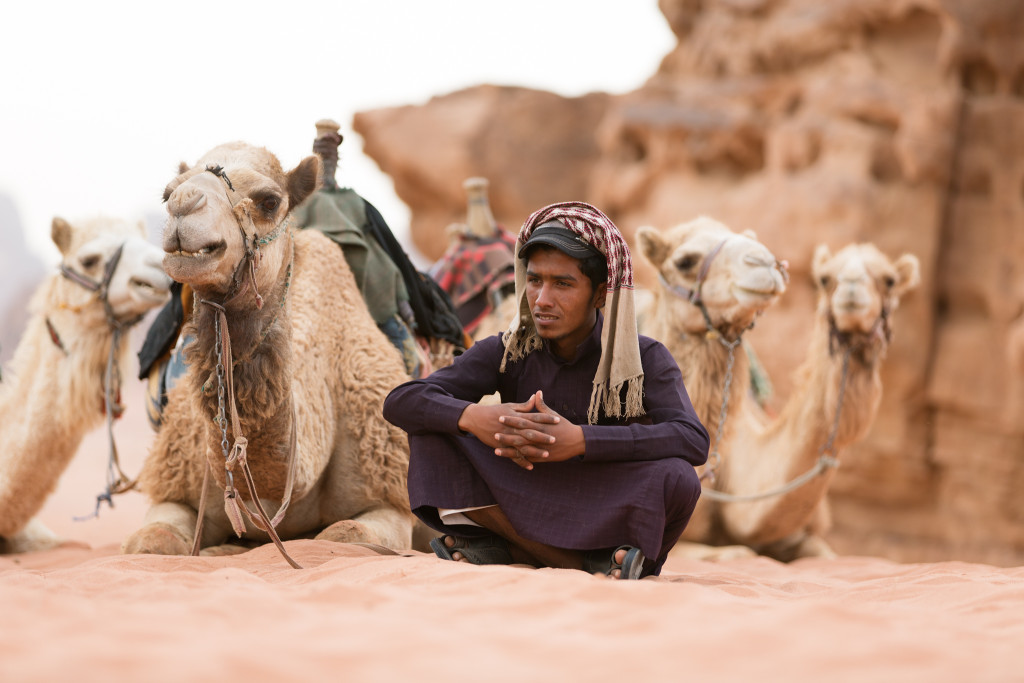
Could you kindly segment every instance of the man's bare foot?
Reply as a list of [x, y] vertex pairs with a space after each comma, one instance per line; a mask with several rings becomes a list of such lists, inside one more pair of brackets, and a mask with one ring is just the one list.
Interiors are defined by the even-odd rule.
[[[536, 559], [524, 551], [513, 543], [507, 543], [507, 548], [511, 560], [510, 564], [524, 564], [534, 566], [540, 566]], [[443, 542], [448, 549], [452, 550], [451, 555], [453, 560], [458, 562], [473, 563], [459, 549], [453, 549], [460, 545], [457, 537], [447, 535], [442, 538]]]
[[629, 545], [623, 545], [616, 548], [600, 549], [584, 552], [583, 557], [582, 569], [595, 575], [620, 580], [628, 579], [633, 580], [640, 578], [645, 560], [644, 556], [640, 549]]
[[[456, 545], [456, 540], [454, 536], [446, 535], [442, 539], [446, 547], [450, 549]], [[469, 561], [460, 551], [454, 551], [452, 554], [452, 559], [457, 562], [469, 563]]]
[[[596, 576], [616, 580], [621, 578], [621, 568], [615, 568], [606, 574], [600, 571], [592, 573]], [[614, 564], [621, 565], [625, 561], [627, 553], [626, 549], [623, 548], [616, 551], [613, 557]]]

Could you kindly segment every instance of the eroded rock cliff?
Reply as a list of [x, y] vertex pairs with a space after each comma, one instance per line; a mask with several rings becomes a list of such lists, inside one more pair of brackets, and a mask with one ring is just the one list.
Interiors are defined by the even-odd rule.
[[884, 368], [885, 397], [870, 436], [845, 453], [831, 494], [834, 526], [829, 538], [840, 552], [884, 555], [899, 560], [961, 559], [1006, 564], [1024, 563], [1024, 227], [1024, 3], [1009, 0], [662, 0], [659, 5], [680, 42], [645, 85], [624, 96], [594, 94], [572, 100], [525, 89], [482, 86], [436, 98], [425, 105], [359, 113], [353, 127], [366, 139], [366, 150], [393, 179], [399, 196], [412, 208], [414, 241], [423, 254], [436, 259], [445, 248], [444, 227], [466, 215], [462, 181], [469, 176], [489, 177], [496, 219], [514, 230], [532, 210], [552, 201], [583, 198], [605, 210], [630, 238], [640, 224], [668, 227], [704, 213], [757, 234], [775, 254], [791, 262], [792, 288], [749, 336], [771, 374], [780, 403], [802, 354], [814, 304], [808, 269], [814, 245], [872, 241], [887, 253], [913, 252], [921, 259], [923, 283], [896, 314], [896, 336]]

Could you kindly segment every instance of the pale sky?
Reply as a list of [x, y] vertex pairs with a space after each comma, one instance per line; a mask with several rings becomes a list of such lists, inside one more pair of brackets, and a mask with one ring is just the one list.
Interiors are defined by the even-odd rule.
[[484, 83], [533, 87], [572, 97], [593, 91], [623, 93], [640, 87], [676, 42], [654, 0], [520, 0], [500, 3], [474, 0], [292, 0], [288, 2], [193, 0], [154, 2], [14, 0], [5, 4], [0, 32], [0, 193], [13, 199], [32, 248], [51, 264], [58, 256], [48, 237], [54, 214], [73, 220], [101, 213], [135, 219], [161, 211], [160, 194], [182, 160], [193, 163], [207, 150], [226, 141], [241, 140], [270, 148], [288, 169], [310, 153], [316, 119], [334, 118], [345, 136], [337, 178], [376, 204], [401, 240], [408, 224], [409, 210], [396, 198], [390, 181], [361, 150], [362, 142], [350, 129], [353, 112], [380, 107], [422, 103], [433, 96]]

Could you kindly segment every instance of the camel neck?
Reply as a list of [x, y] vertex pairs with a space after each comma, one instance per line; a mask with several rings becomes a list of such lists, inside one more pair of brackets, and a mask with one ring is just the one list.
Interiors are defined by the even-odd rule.
[[[218, 307], [199, 303], [192, 321], [195, 344], [191, 357], [195, 357], [196, 371], [192, 373], [192, 389], [200, 395], [203, 409], [211, 418], [208, 436], [215, 453], [220, 452], [224, 434], [221, 430], [219, 420], [222, 404], [227, 423], [227, 437], [230, 443], [235, 437], [230, 422], [230, 408], [220, 400], [222, 387], [226, 402], [230, 392], [226, 390], [227, 373], [217, 371], [223, 357], [218, 352], [218, 343], [230, 343], [232, 359], [232, 385], [241, 434], [249, 440], [249, 459], [261, 462], [261, 479], [266, 478], [259, 490], [271, 496], [277, 489], [278, 474], [272, 464], [286, 462], [288, 437], [292, 419], [291, 382], [290, 320], [287, 297], [290, 286], [291, 258], [281, 267], [272, 287], [265, 296], [266, 304], [260, 309], [253, 302], [249, 305], [239, 304], [223, 309], [227, 330], [218, 329], [219, 312]], [[213, 472], [219, 477], [224, 474], [215, 467]]]
[[[674, 355], [687, 360], [680, 364], [685, 386], [698, 417], [708, 430], [714, 443], [721, 441], [735, 423], [742, 399], [750, 388], [749, 360], [742, 345], [737, 343], [731, 351], [716, 338], [709, 338], [705, 335], [686, 334], [679, 341], [682, 353]], [[722, 436], [717, 433], [723, 410], [724, 402], [726, 414]]]
[[793, 469], [798, 470], [815, 461], [819, 452], [835, 431], [832, 449], [837, 454], [846, 446], [862, 437], [874, 419], [881, 396], [881, 385], [878, 360], [885, 346], [876, 340], [855, 339], [837, 340], [830, 327], [826, 314], [819, 313], [812, 335], [807, 357], [796, 373], [802, 380], [782, 409], [772, 431], [788, 435], [793, 453], [804, 453], [804, 457], [794, 461]]
[[[77, 314], [47, 310], [32, 316], [15, 353], [10, 374], [0, 386], [0, 424], [4, 425], [5, 451], [9, 456], [0, 485], [0, 510], [8, 511], [0, 520], [0, 536], [14, 535], [41, 508], [55, 483], [74, 455], [85, 435], [103, 420], [103, 374], [110, 348], [111, 336], [107, 328], [75, 327]], [[53, 343], [45, 322], [48, 315], [59, 322], [67, 354]], [[128, 346], [122, 345], [118, 362], [123, 369]]]

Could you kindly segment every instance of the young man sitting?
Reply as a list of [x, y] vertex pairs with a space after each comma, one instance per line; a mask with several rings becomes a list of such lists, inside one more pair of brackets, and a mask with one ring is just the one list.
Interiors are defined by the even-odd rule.
[[[690, 403], [675, 361], [662, 343], [636, 334], [631, 258], [625, 240], [610, 219], [588, 203], [566, 202], [542, 208], [525, 221], [516, 244], [516, 294], [521, 313], [506, 333], [478, 341], [451, 365], [424, 379], [408, 382], [391, 391], [384, 404], [384, 417], [410, 434], [409, 495], [413, 511], [429, 526], [445, 535], [430, 544], [439, 557], [479, 564], [511, 564], [571, 568], [628, 580], [658, 573], [689, 520], [701, 490], [694, 467], [706, 462], [709, 440]], [[477, 403], [498, 391], [501, 404]]]

